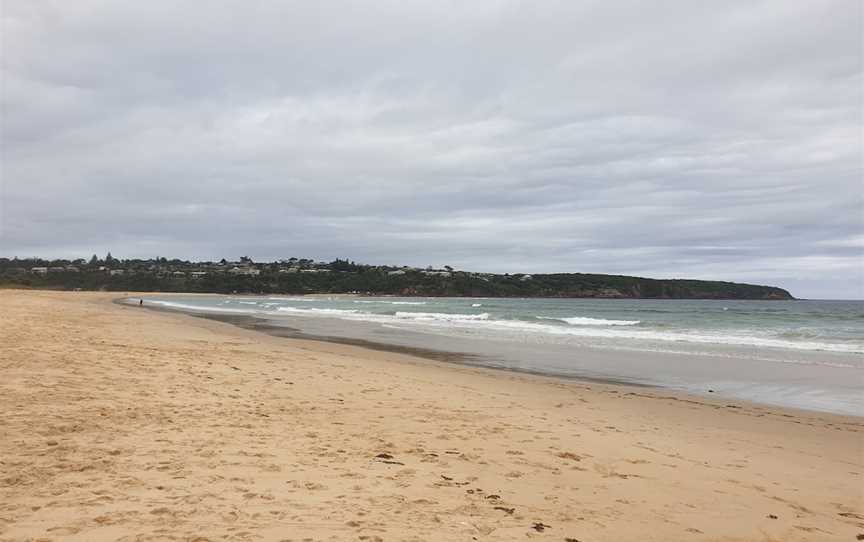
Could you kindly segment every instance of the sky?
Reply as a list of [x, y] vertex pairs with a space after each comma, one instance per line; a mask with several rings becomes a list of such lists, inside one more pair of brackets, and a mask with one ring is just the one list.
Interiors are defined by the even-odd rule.
[[297, 256], [329, 261], [338, 257], [374, 264], [429, 265], [488, 272], [598, 272], [666, 278], [715, 279], [777, 285], [808, 298], [864, 298], [864, 45], [861, 1], [519, 1], [184, 1], [0, 0], [2, 143], [0, 166], [0, 256], [85, 257], [110, 251], [116, 257], [236, 258], [245, 254], [261, 261]]

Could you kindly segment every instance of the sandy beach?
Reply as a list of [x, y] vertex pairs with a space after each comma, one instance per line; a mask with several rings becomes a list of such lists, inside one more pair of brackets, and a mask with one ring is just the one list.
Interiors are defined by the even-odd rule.
[[0, 291], [0, 540], [119, 540], [410, 541], [535, 540], [594, 542], [631, 540], [756, 541], [864, 540], [864, 419], [683, 395], [662, 390], [560, 380], [461, 366], [350, 346], [280, 338], [211, 320], [114, 304], [117, 293]]

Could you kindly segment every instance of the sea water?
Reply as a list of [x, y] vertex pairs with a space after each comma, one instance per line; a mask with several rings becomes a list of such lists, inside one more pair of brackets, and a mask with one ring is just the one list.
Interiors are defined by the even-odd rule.
[[864, 415], [864, 301], [780, 301], [446, 298], [323, 296], [270, 296], [154, 296], [145, 298], [145, 303], [192, 312], [251, 315], [316, 336], [341, 337], [468, 353], [478, 364], [559, 376], [603, 378], [748, 399], [772, 404]]

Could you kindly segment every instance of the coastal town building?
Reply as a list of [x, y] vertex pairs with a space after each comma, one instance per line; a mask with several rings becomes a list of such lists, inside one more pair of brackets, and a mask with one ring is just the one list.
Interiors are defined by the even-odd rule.
[[260, 275], [261, 271], [257, 268], [245, 266], [244, 267], [236, 266], [228, 270], [228, 273], [235, 275], [242, 276], [255, 276]]

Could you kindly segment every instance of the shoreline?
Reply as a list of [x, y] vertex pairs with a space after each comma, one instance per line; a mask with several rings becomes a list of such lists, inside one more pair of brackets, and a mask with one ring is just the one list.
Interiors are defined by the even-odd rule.
[[[852, 412], [833, 408], [791, 404], [769, 399], [761, 400], [756, 398], [724, 393], [722, 389], [716, 392], [709, 384], [702, 389], [688, 389], [676, 388], [661, 381], [655, 382], [642, 381], [632, 376], [605, 374], [595, 376], [584, 371], [548, 370], [537, 370], [511, 363], [501, 363], [497, 358], [489, 356], [489, 352], [477, 353], [477, 348], [464, 342], [460, 344], [465, 350], [450, 349], [443, 345], [421, 346], [424, 341], [406, 341], [397, 345], [395, 337], [388, 337], [394, 342], [388, 342], [361, 337], [342, 336], [322, 333], [310, 333], [289, 325], [271, 324], [271, 319], [253, 314], [227, 314], [155, 305], [151, 303], [143, 307], [151, 310], [182, 314], [193, 317], [221, 321], [274, 336], [295, 340], [307, 340], [327, 343], [349, 345], [376, 351], [400, 353], [425, 359], [476, 368], [549, 378], [560, 382], [588, 382], [657, 390], [667, 394], [673, 394], [698, 400], [715, 400], [719, 402], [736, 402], [773, 408], [782, 408], [797, 412], [820, 414], [834, 414], [864, 419], [864, 413], [858, 409]], [[670, 361], [686, 359], [687, 355], [679, 353], [660, 353], [647, 351], [625, 354], [631, 357], [641, 357], [655, 356], [659, 359], [668, 356]], [[599, 350], [608, 360], [619, 359], [620, 354], [609, 351]], [[127, 300], [132, 300], [136, 297], [125, 295], [114, 301], [122, 305]], [[219, 298], [222, 294], [200, 294]], [[180, 298], [186, 294], [175, 294]]]
[[[657, 385], [598, 377], [561, 375], [508, 367], [476, 365], [466, 362], [472, 357], [465, 353], [414, 347], [408, 347], [380, 342], [331, 336], [309, 335], [289, 327], [267, 325], [265, 319], [249, 315], [234, 315], [200, 314], [150, 306], [149, 310], [169, 312], [226, 324], [279, 339], [324, 345], [334, 345], [359, 350], [358, 355], [362, 356], [364, 352], [381, 352], [395, 354], [403, 358], [399, 362], [422, 363], [428, 362], [444, 370], [459, 368], [474, 371], [494, 377], [498, 375], [511, 375], [517, 379], [521, 377], [557, 385], [598, 385], [607, 387], [618, 393], [665, 400], [674, 400], [716, 408], [739, 409], [744, 408], [765, 409], [781, 416], [795, 416], [836, 417], [843, 423], [847, 421], [860, 422], [864, 428], [864, 415], [859, 415], [771, 404], [720, 395], [698, 394]], [[249, 321], [240, 322], [233, 319]]]
[[819, 413], [614, 384], [583, 382], [421, 359], [405, 354], [303, 339], [288, 340], [227, 323], [174, 311], [145, 311], [112, 302], [113, 294], [0, 291], [0, 413], [0, 525], [0, 541], [157, 539], [171, 536], [188, 540], [526, 540], [631, 540], [758, 541], [853, 540], [864, 531], [864, 421], [859, 417]]
[[[142, 306], [148, 310], [173, 313], [225, 323], [272, 336], [290, 340], [299, 340], [350, 346], [366, 350], [395, 353], [426, 360], [491, 371], [500, 371], [549, 379], [562, 382], [580, 382], [632, 387], [642, 389], [653, 389], [674, 392], [674, 390], [648, 384], [620, 379], [555, 374], [518, 368], [472, 364], [468, 361], [480, 358], [468, 353], [438, 349], [399, 345], [385, 342], [328, 335], [317, 335], [305, 333], [293, 327], [268, 324], [267, 319], [253, 315], [204, 313], [151, 305]], [[124, 301], [131, 298], [124, 297], [111, 300], [115, 303], [128, 306]], [[696, 394], [686, 394], [696, 397], [702, 397]]]

